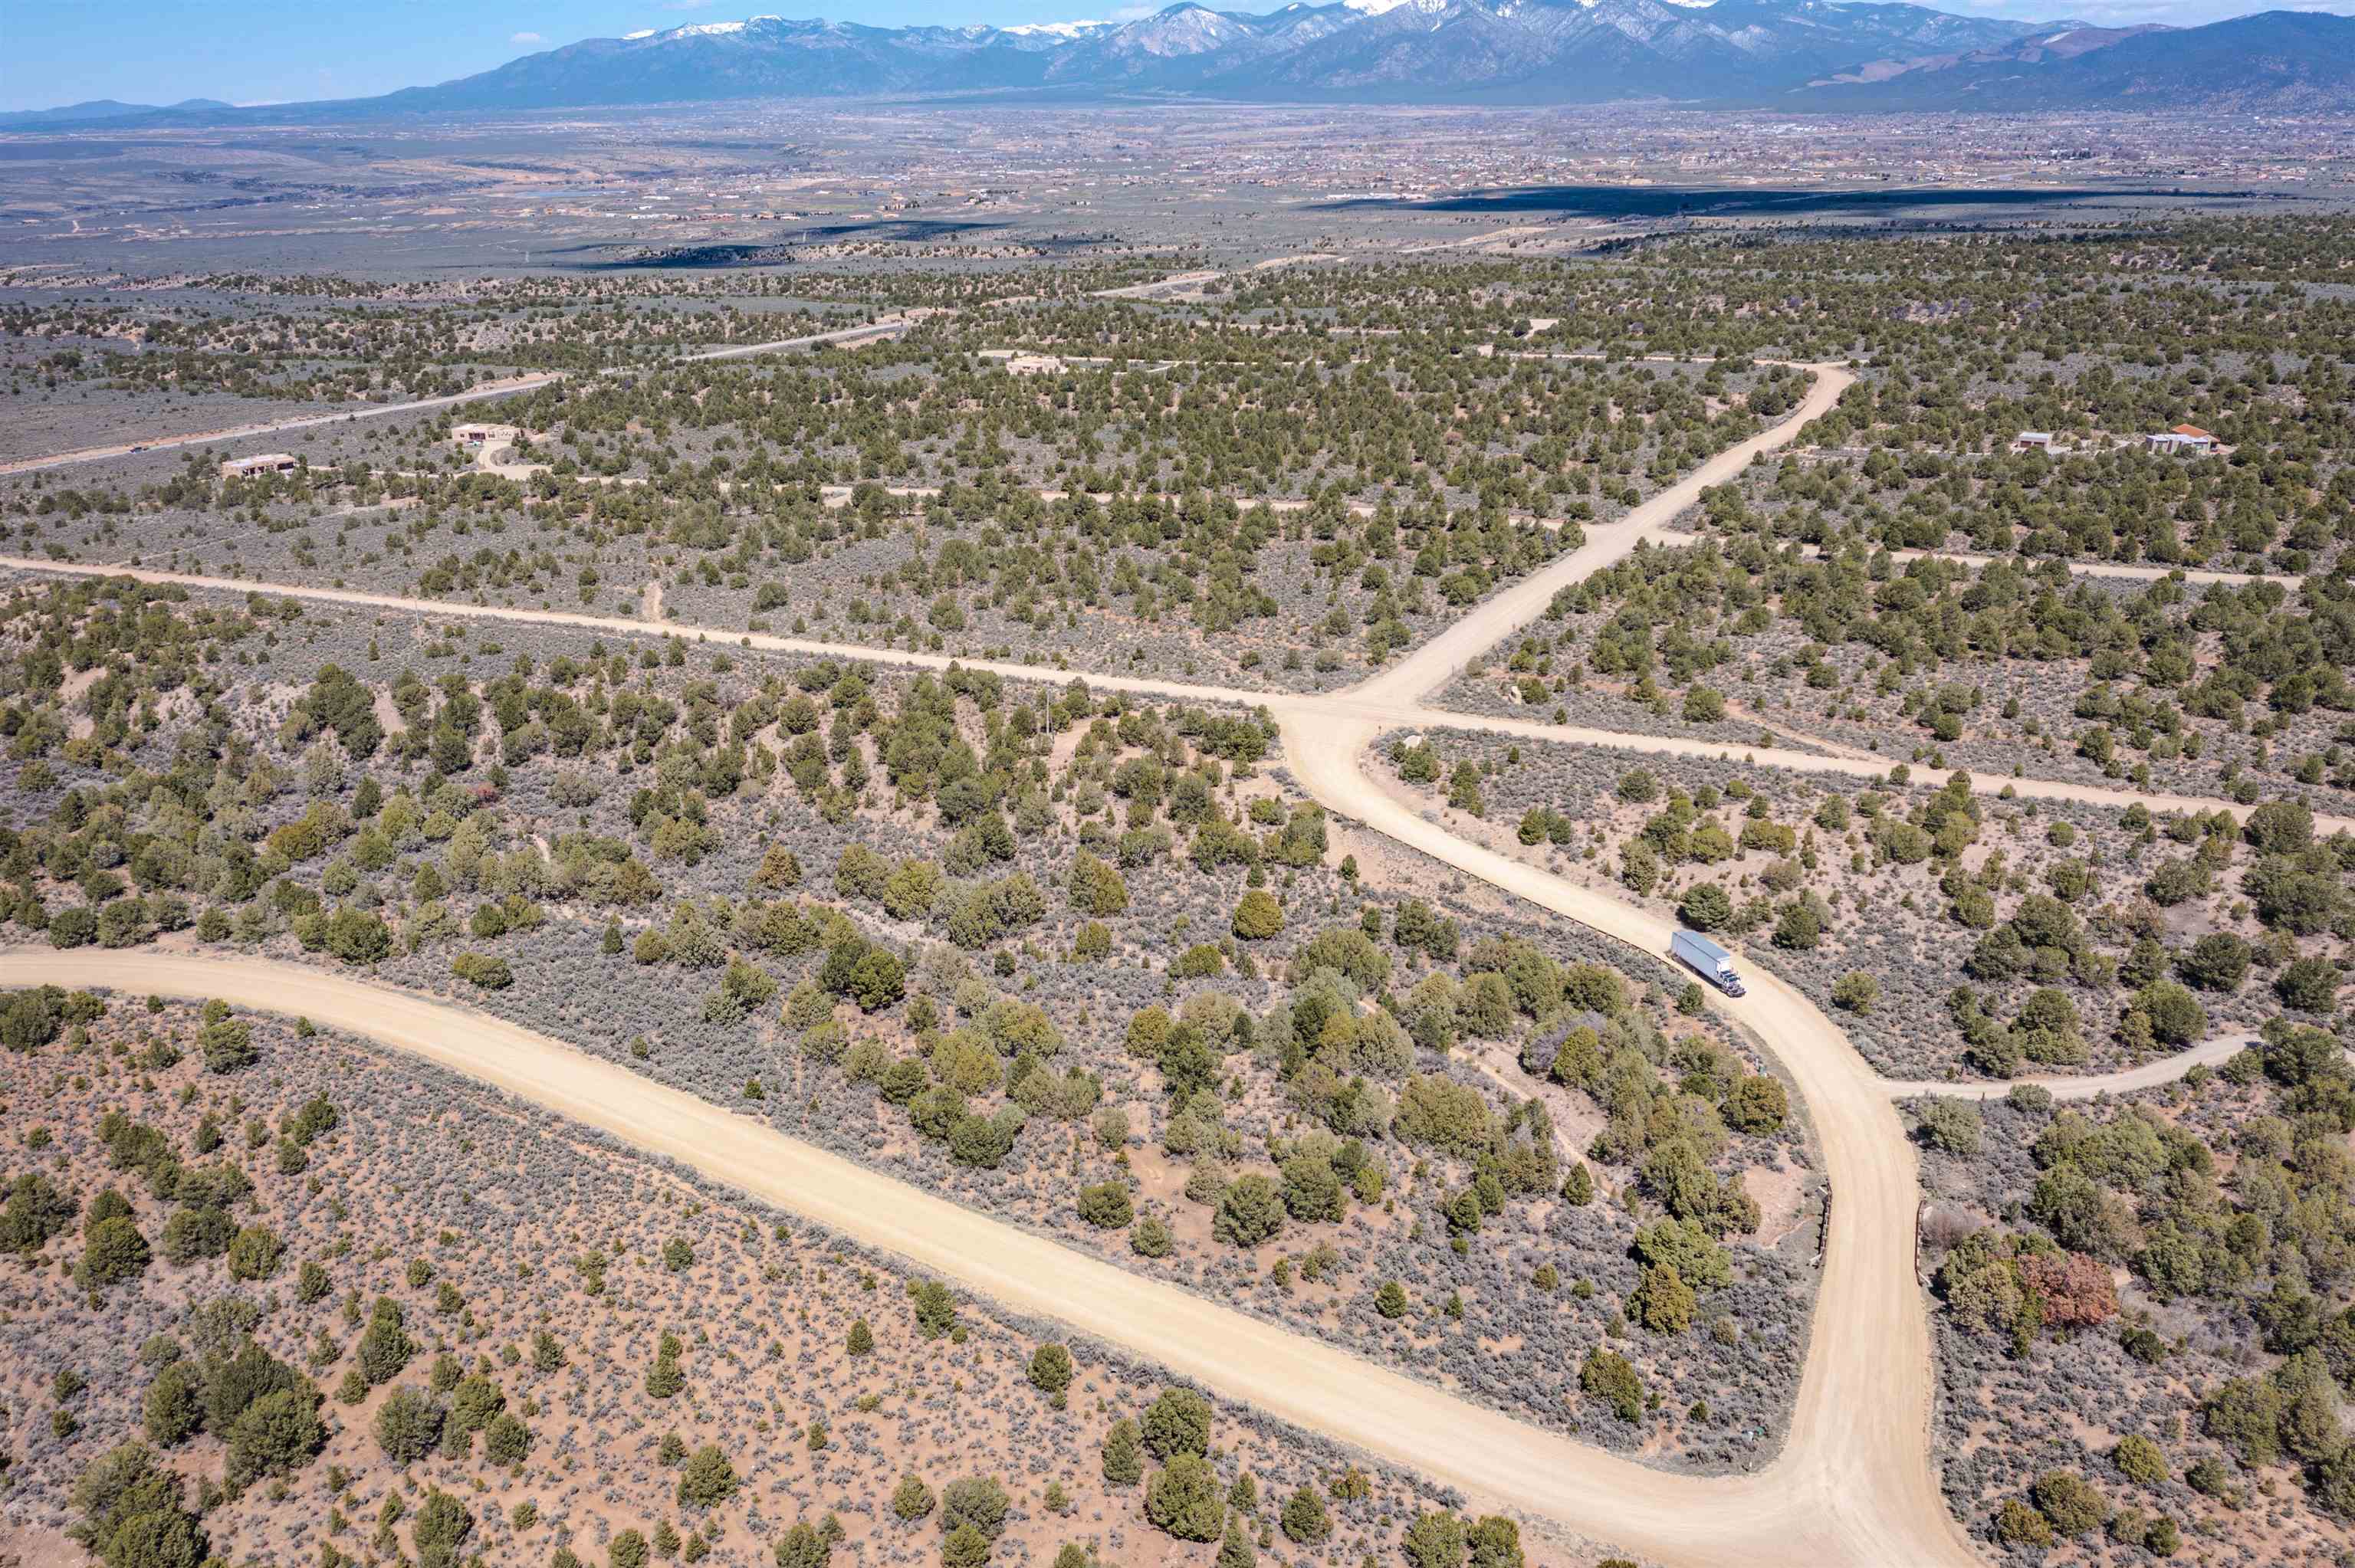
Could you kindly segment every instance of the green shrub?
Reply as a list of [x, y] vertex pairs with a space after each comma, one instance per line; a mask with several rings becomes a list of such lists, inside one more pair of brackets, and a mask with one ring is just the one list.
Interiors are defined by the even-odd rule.
[[1282, 1196], [1272, 1179], [1252, 1171], [1230, 1183], [1220, 1199], [1212, 1220], [1212, 1233], [1216, 1238], [1244, 1249], [1255, 1247], [1274, 1237], [1284, 1228], [1286, 1213]]
[[90, 1289], [104, 1289], [139, 1277], [148, 1266], [151, 1255], [146, 1240], [131, 1219], [120, 1214], [101, 1219], [87, 1228], [85, 1250], [78, 1270], [78, 1277]]
[[1144, 1457], [1138, 1427], [1134, 1420], [1123, 1417], [1109, 1429], [1101, 1448], [1102, 1473], [1108, 1483], [1117, 1488], [1132, 1487], [1143, 1476]]
[[1073, 1361], [1068, 1349], [1060, 1343], [1049, 1342], [1039, 1347], [1028, 1363], [1028, 1377], [1034, 1386], [1050, 1394], [1060, 1393], [1069, 1388], [1074, 1374]]
[[1678, 915], [1684, 925], [1695, 931], [1706, 932], [1722, 928], [1732, 918], [1732, 903], [1730, 895], [1721, 885], [1704, 881], [1689, 887], [1678, 902]]
[[1411, 1568], [1461, 1568], [1465, 1557], [1467, 1540], [1464, 1520], [1454, 1513], [1443, 1510], [1421, 1514], [1409, 1524], [1401, 1540], [1401, 1550]]
[[2142, 1485], [2154, 1486], [2163, 1484], [2169, 1477], [2169, 1468], [2163, 1451], [2149, 1438], [2137, 1435], [2130, 1435], [2121, 1440], [2112, 1453], [2112, 1460], [2123, 1476]]
[[379, 1407], [372, 1429], [381, 1451], [396, 1464], [407, 1464], [431, 1453], [442, 1436], [444, 1416], [442, 1407], [422, 1391], [412, 1388], [395, 1389]]
[[708, 1444], [697, 1449], [684, 1464], [676, 1490], [676, 1500], [683, 1507], [708, 1509], [732, 1498], [740, 1483], [730, 1459], [717, 1445]]
[[1872, 1005], [1881, 999], [1881, 981], [1860, 970], [1850, 970], [1832, 982], [1832, 1005], [1858, 1015], [1872, 1012]]
[[1252, 889], [1246, 892], [1235, 909], [1231, 922], [1232, 935], [1247, 940], [1263, 940], [1279, 934], [1284, 927], [1284, 916], [1282, 906], [1273, 895], [1263, 889]]
[[1640, 1379], [1626, 1359], [1613, 1351], [1597, 1347], [1587, 1351], [1580, 1370], [1581, 1391], [1607, 1402], [1619, 1420], [1632, 1424], [1640, 1419], [1644, 1407], [1644, 1389]]
[[1295, 1490], [1281, 1510], [1280, 1525], [1285, 1537], [1298, 1545], [1317, 1545], [1329, 1539], [1333, 1531], [1332, 1518], [1320, 1492], [1315, 1487], [1305, 1485]]
[[1125, 1183], [1115, 1181], [1082, 1187], [1079, 1194], [1077, 1211], [1084, 1222], [1096, 1229], [1118, 1229], [1130, 1224], [1134, 1215], [1132, 1200]]
[[2049, 1471], [2038, 1477], [2031, 1489], [2036, 1508], [2062, 1536], [2075, 1536], [2095, 1529], [2104, 1523], [2109, 1512], [2100, 1493], [2080, 1477], [2068, 1471]]
[[1181, 1453], [1171, 1458], [1147, 1483], [1145, 1503], [1146, 1519], [1157, 1529], [1179, 1540], [1205, 1542], [1220, 1539], [1225, 1516], [1224, 1499], [1215, 1474], [1207, 1460], [1192, 1453]]
[[941, 1528], [947, 1532], [968, 1527], [993, 1542], [1004, 1530], [1012, 1499], [996, 1476], [962, 1478], [947, 1484], [941, 1495]]
[[891, 1504], [894, 1514], [902, 1520], [911, 1522], [930, 1515], [936, 1506], [936, 1499], [932, 1489], [917, 1476], [911, 1474], [902, 1478], [892, 1494]]

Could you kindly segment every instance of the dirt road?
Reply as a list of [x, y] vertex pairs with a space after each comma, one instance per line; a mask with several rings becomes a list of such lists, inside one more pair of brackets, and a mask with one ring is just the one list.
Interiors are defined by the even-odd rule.
[[[0, 463], [0, 474], [38, 471], [124, 456], [135, 450], [157, 450], [226, 442], [353, 421], [427, 412], [522, 394], [568, 379], [570, 373], [554, 372], [486, 383], [453, 394], [393, 404], [362, 404], [330, 413], [190, 434], [159, 437], [136, 443], [126, 442]], [[692, 363], [731, 359], [829, 344], [856, 344], [904, 331], [912, 322], [886, 317], [875, 323], [794, 338], [697, 352], [662, 364]], [[659, 369], [660, 366], [630, 368]]]
[[2060, 1100], [2081, 1100], [2153, 1088], [2175, 1082], [2194, 1065], [2218, 1066], [2259, 1041], [2254, 1031], [2242, 1030], [2206, 1039], [2169, 1055], [2108, 1074], [2065, 1076], [2034, 1075], [2015, 1080], [1953, 1083], [1934, 1080], [1881, 1080], [1881, 1087], [1893, 1099], [1934, 1096], [1984, 1101], [2003, 1098], [2016, 1084], [2038, 1085]]
[[1339, 1351], [986, 1216], [782, 1135], [757, 1121], [473, 1010], [303, 966], [259, 959], [43, 948], [0, 950], [0, 987], [49, 983], [204, 999], [301, 1016], [406, 1051], [657, 1154], [956, 1281], [1014, 1309], [1057, 1319], [1201, 1382], [1217, 1392], [1459, 1487], [1473, 1497], [1632, 1544], [1649, 1559], [1695, 1568], [1739, 1560], [1770, 1568], [1822, 1568], [1838, 1542], [1821, 1529], [1817, 1506], [1757, 1477], [1710, 1480], [1664, 1475], [1546, 1434]]
[[[1927, 1336], [1911, 1273], [1913, 1160], [1889, 1101], [1835, 1029], [1780, 982], [1764, 979], [1742, 1015], [1786, 1061], [1822, 1138], [1837, 1192], [1820, 1310], [1790, 1443], [1767, 1473], [1712, 1480], [1662, 1474], [1537, 1431], [1320, 1344], [1072, 1252], [794, 1142], [750, 1120], [495, 1019], [302, 967], [248, 959], [35, 951], [0, 955], [0, 982], [89, 984], [201, 996], [309, 1015], [420, 1054], [949, 1275], [1018, 1308], [1049, 1314], [1191, 1375], [1229, 1394], [1506, 1504], [1669, 1563], [1970, 1563], [1971, 1551], [1947, 1520], [1927, 1460]], [[1657, 952], [1668, 931], [1654, 916], [1456, 840], [1391, 802], [1359, 773], [1359, 753], [1383, 723], [1305, 698], [1282, 705], [1288, 759], [1311, 794], [1401, 840], [1541, 905]], [[1469, 645], [1482, 649], [1539, 611], [1574, 568], [1557, 564], [1534, 590], [1482, 606]], [[1461, 661], [1445, 636], [1391, 675], [1411, 703]], [[1738, 449], [1670, 495], [1662, 515], [1748, 457]]]
[[0, 556], [0, 569], [72, 577], [129, 577], [145, 582], [294, 598], [365, 608], [387, 609], [432, 615], [559, 626], [635, 636], [672, 635], [762, 650], [938, 671], [955, 664], [966, 669], [996, 672], [1009, 679], [1065, 683], [1079, 677], [1094, 688], [1188, 702], [1235, 703], [1252, 707], [1267, 699], [1267, 693], [988, 660], [886, 649], [764, 633], [747, 633], [670, 620], [658, 628], [634, 618], [522, 607], [493, 606], [356, 590], [222, 577], [141, 567], [51, 561], [40, 558]]
[[[1286, 694], [980, 658], [966, 658], [666, 621], [524, 607], [494, 606], [314, 586], [215, 577], [128, 566], [66, 562], [0, 555], [0, 570], [67, 577], [132, 577], [138, 580], [240, 593], [260, 593], [353, 606], [434, 615], [568, 627], [627, 636], [672, 635], [772, 652], [941, 672], [953, 664], [1019, 681], [1085, 682], [1090, 688], [1186, 703], [1224, 705], [1368, 720], [1387, 730], [1460, 729], [1567, 744], [1610, 747], [1657, 755], [1735, 758], [1764, 767], [1878, 780], [1886, 775], [1887, 764], [1762, 747], [1739, 747], [1683, 737], [1646, 736], [1455, 712], [1365, 695], [1372, 683], [1329, 694]], [[2047, 780], [1975, 775], [1973, 789], [1989, 795], [2008, 787], [2019, 797], [2072, 800], [2120, 807], [2138, 801], [2153, 810], [2226, 810], [2243, 816], [2250, 808], [2223, 800]], [[2316, 822], [2325, 832], [2355, 826], [2355, 819], [2318, 812]], [[1951, 777], [1947, 770], [1914, 767], [1913, 780], [1936, 787]], [[1433, 679], [1426, 671], [1412, 680]]]
[[[1676, 736], [1649, 736], [1528, 720], [1470, 715], [1424, 707], [1400, 707], [1380, 704], [1353, 705], [1352, 692], [1342, 692], [1321, 701], [1330, 712], [1354, 712], [1398, 727], [1454, 728], [1562, 744], [1606, 747], [1657, 755], [1715, 758], [1796, 771], [1836, 775], [1860, 779], [1882, 779], [1899, 759], [1873, 760]], [[1968, 773], [1973, 792], [1991, 796], [2008, 789], [2019, 798], [2073, 801], [2121, 809], [2138, 802], [2154, 812], [2224, 810], [2243, 818], [2251, 807], [2224, 800], [2059, 780]], [[1954, 777], [1954, 770], [1910, 764], [1910, 779], [1916, 785], [1942, 787]], [[2324, 833], [2355, 826], [2355, 817], [2318, 811], [2314, 821]], [[1273, 705], [1288, 700], [1270, 696], [1261, 699]]]
[[[1817, 1129], [1833, 1196], [1808, 1358], [1789, 1437], [1776, 1463], [1760, 1477], [1775, 1499], [1798, 1499], [1817, 1564], [1971, 1563], [1975, 1555], [1949, 1518], [1928, 1454], [1932, 1372], [1925, 1319], [1913, 1269], [1916, 1173], [1912, 1150], [1882, 1086], [1828, 1019], [1785, 982], [1753, 970], [1747, 998], [1719, 1004], [1757, 1034], [1790, 1075]], [[1332, 810], [1518, 896], [1656, 956], [1667, 951], [1673, 924], [1646, 911], [1457, 838], [1391, 799], [1363, 774], [1362, 755], [1380, 726], [1282, 709], [1287, 763], [1310, 796]], [[1582, 1527], [1666, 1560], [1676, 1556], [1677, 1540], [1636, 1537], [1624, 1516], [1586, 1519]], [[1740, 1562], [1762, 1561], [1771, 1536], [1762, 1531]]]
[[1557, 591], [1625, 558], [1644, 540], [1660, 540], [1669, 521], [1698, 500], [1702, 490], [1732, 480], [1757, 455], [1787, 445], [1806, 424], [1828, 411], [1856, 377], [1843, 366], [1827, 364], [1801, 366], [1814, 379], [1798, 409], [1774, 426], [1716, 454], [1676, 483], [1652, 495], [1613, 524], [1588, 529], [1586, 542], [1480, 603], [1472, 612], [1403, 659], [1348, 691], [1347, 696], [1368, 702], [1402, 705], [1419, 705], [1463, 667], [1542, 615]]
[[[1754, 1033], [1792, 1077], [1817, 1133], [1834, 1196], [1808, 1357], [1786, 1446], [1769, 1469], [1743, 1478], [1704, 1478], [1659, 1473], [1536, 1430], [1337, 1350], [1097, 1260], [812, 1149], [732, 1112], [471, 1010], [312, 969], [247, 958], [41, 949], [0, 953], [0, 985], [50, 982], [201, 996], [310, 1016], [427, 1057], [947, 1275], [1014, 1308], [1056, 1318], [1275, 1414], [1456, 1485], [1478, 1501], [1508, 1506], [1668, 1565], [1970, 1565], [1977, 1558], [1945, 1509], [1929, 1448], [1933, 1372], [1923, 1302], [1913, 1271], [1917, 1171], [1891, 1097], [1963, 1086], [1887, 1083], [1875, 1076], [1833, 1022], [1785, 981], [1759, 973], [1745, 999], [1714, 1002]], [[1286, 761], [1305, 791], [1334, 811], [1529, 902], [1652, 954], [1665, 952], [1672, 927], [1657, 916], [1457, 838], [1388, 796], [1364, 773], [1364, 751], [1389, 728], [1453, 725], [1665, 751], [1730, 748], [1449, 715], [1420, 705], [1460, 666], [1542, 614], [1556, 589], [1625, 555], [1696, 497], [1828, 408], [1850, 376], [1827, 365], [1793, 418], [1720, 455], [1584, 546], [1476, 607], [1464, 621], [1361, 686], [1329, 695], [1291, 695], [1089, 674], [1091, 685], [1182, 700], [1266, 705], [1280, 721]], [[645, 632], [637, 621], [138, 572], [141, 577], [395, 608]], [[755, 635], [751, 646], [938, 668], [948, 659]], [[2108, 1087], [2140, 1087], [2186, 1065], [2183, 1057], [2111, 1076]], [[968, 660], [1015, 678], [1069, 680], [1072, 673]], [[1744, 752], [1783, 765], [1848, 771], [1841, 759]], [[92, 576], [107, 569], [0, 558], [0, 567]], [[2018, 789], [2089, 799], [2119, 793], [2012, 780]], [[2229, 1055], [2222, 1039], [2198, 1049]]]
[[0, 474], [33, 471], [130, 455], [136, 450], [158, 450], [235, 441], [256, 437], [403, 414], [415, 414], [519, 394], [555, 383], [563, 376], [552, 374], [487, 384], [454, 394], [396, 404], [362, 404], [331, 413], [175, 436], [157, 437], [139, 443], [125, 442], [0, 463]]

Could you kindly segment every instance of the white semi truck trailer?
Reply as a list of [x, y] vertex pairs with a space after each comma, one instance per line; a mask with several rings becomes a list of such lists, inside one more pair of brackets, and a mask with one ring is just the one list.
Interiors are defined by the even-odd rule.
[[1673, 935], [1670, 952], [1672, 957], [1717, 987], [1727, 995], [1739, 998], [1746, 993], [1743, 983], [1730, 954], [1716, 943], [1697, 933], [1680, 929]]

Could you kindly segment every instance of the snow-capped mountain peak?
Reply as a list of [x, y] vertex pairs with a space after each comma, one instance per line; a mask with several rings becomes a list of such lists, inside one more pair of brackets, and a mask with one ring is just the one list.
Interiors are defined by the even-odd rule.
[[1075, 39], [1116, 25], [1104, 20], [1082, 20], [1071, 22], [1018, 25], [998, 29], [1009, 35], [1020, 37], [1045, 36]]
[[2311, 57], [2271, 99], [2305, 105], [2351, 102], [2343, 60], [2355, 47], [2355, 19], [2284, 12], [2205, 28], [2101, 27], [2051, 15], [2035, 23], [1959, 14], [1886, 0], [1301, 0], [1272, 11], [1216, 8], [1221, 0], [1148, 0], [1150, 14], [1128, 18], [891, 27], [820, 19], [708, 21], [539, 51], [487, 73], [396, 95], [398, 106], [502, 110], [767, 97], [1050, 92], [1061, 99], [1165, 92], [1240, 101], [1509, 102], [1861, 103], [2035, 103], [2047, 90], [2075, 104], [2118, 101], [2159, 66], [2192, 71], [2211, 98], [2246, 97], [2253, 61], [2307, 60], [2280, 41], [2299, 38]]
[[650, 38], [669, 39], [725, 37], [741, 33], [761, 24], [779, 23], [782, 19], [779, 16], [763, 14], [735, 20], [685, 25], [666, 30], [644, 28], [621, 35], [623, 41], [640, 41]]

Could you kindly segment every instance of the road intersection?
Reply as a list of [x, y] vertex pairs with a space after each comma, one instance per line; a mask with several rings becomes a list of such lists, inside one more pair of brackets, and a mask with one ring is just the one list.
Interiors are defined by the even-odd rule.
[[[1806, 1364], [1786, 1442], [1771, 1466], [1745, 1476], [1677, 1475], [1580, 1446], [1289, 1330], [1084, 1255], [810, 1148], [747, 1118], [473, 1010], [301, 966], [247, 957], [44, 950], [0, 953], [0, 984], [60, 983], [208, 997], [307, 1016], [412, 1052], [962, 1281], [1014, 1308], [1054, 1317], [1289, 1420], [1455, 1484], [1469, 1494], [1666, 1565], [1970, 1565], [1979, 1560], [1944, 1500], [1930, 1445], [1934, 1370], [1914, 1256], [1918, 1172], [1891, 1097], [1953, 1086], [1887, 1082], [1872, 1072], [1831, 1019], [1786, 981], [1754, 970], [1746, 998], [1710, 1000], [1764, 1044], [1793, 1082], [1817, 1135], [1833, 1196]], [[1653, 541], [1709, 486], [1728, 482], [1758, 455], [1787, 445], [1854, 380], [1841, 366], [1809, 365], [1810, 391], [1787, 418], [1721, 452], [1585, 543], [1491, 597], [1422, 647], [1359, 685], [1333, 694], [1282, 694], [968, 659], [964, 666], [1156, 698], [1264, 708], [1280, 727], [1284, 760], [1302, 789], [1335, 813], [1556, 915], [1657, 957], [1673, 927], [1657, 913], [1461, 839], [1391, 799], [1364, 771], [1370, 748], [1400, 727], [1474, 729], [1677, 754], [1726, 755], [1728, 747], [1451, 714], [1425, 703], [1458, 670], [1543, 615], [1555, 592]], [[3, 557], [0, 567], [45, 576], [114, 576], [451, 616], [575, 626], [626, 635], [698, 634], [756, 648], [939, 669], [950, 658], [610, 617]], [[2113, 804], [2212, 808], [2222, 803], [2027, 779], [1974, 780], [1973, 788]], [[1878, 764], [1760, 747], [1740, 753], [1759, 765], [1880, 777]], [[2119, 1076], [2106, 1087], [2145, 1086], [2238, 1047], [2225, 1039]]]

